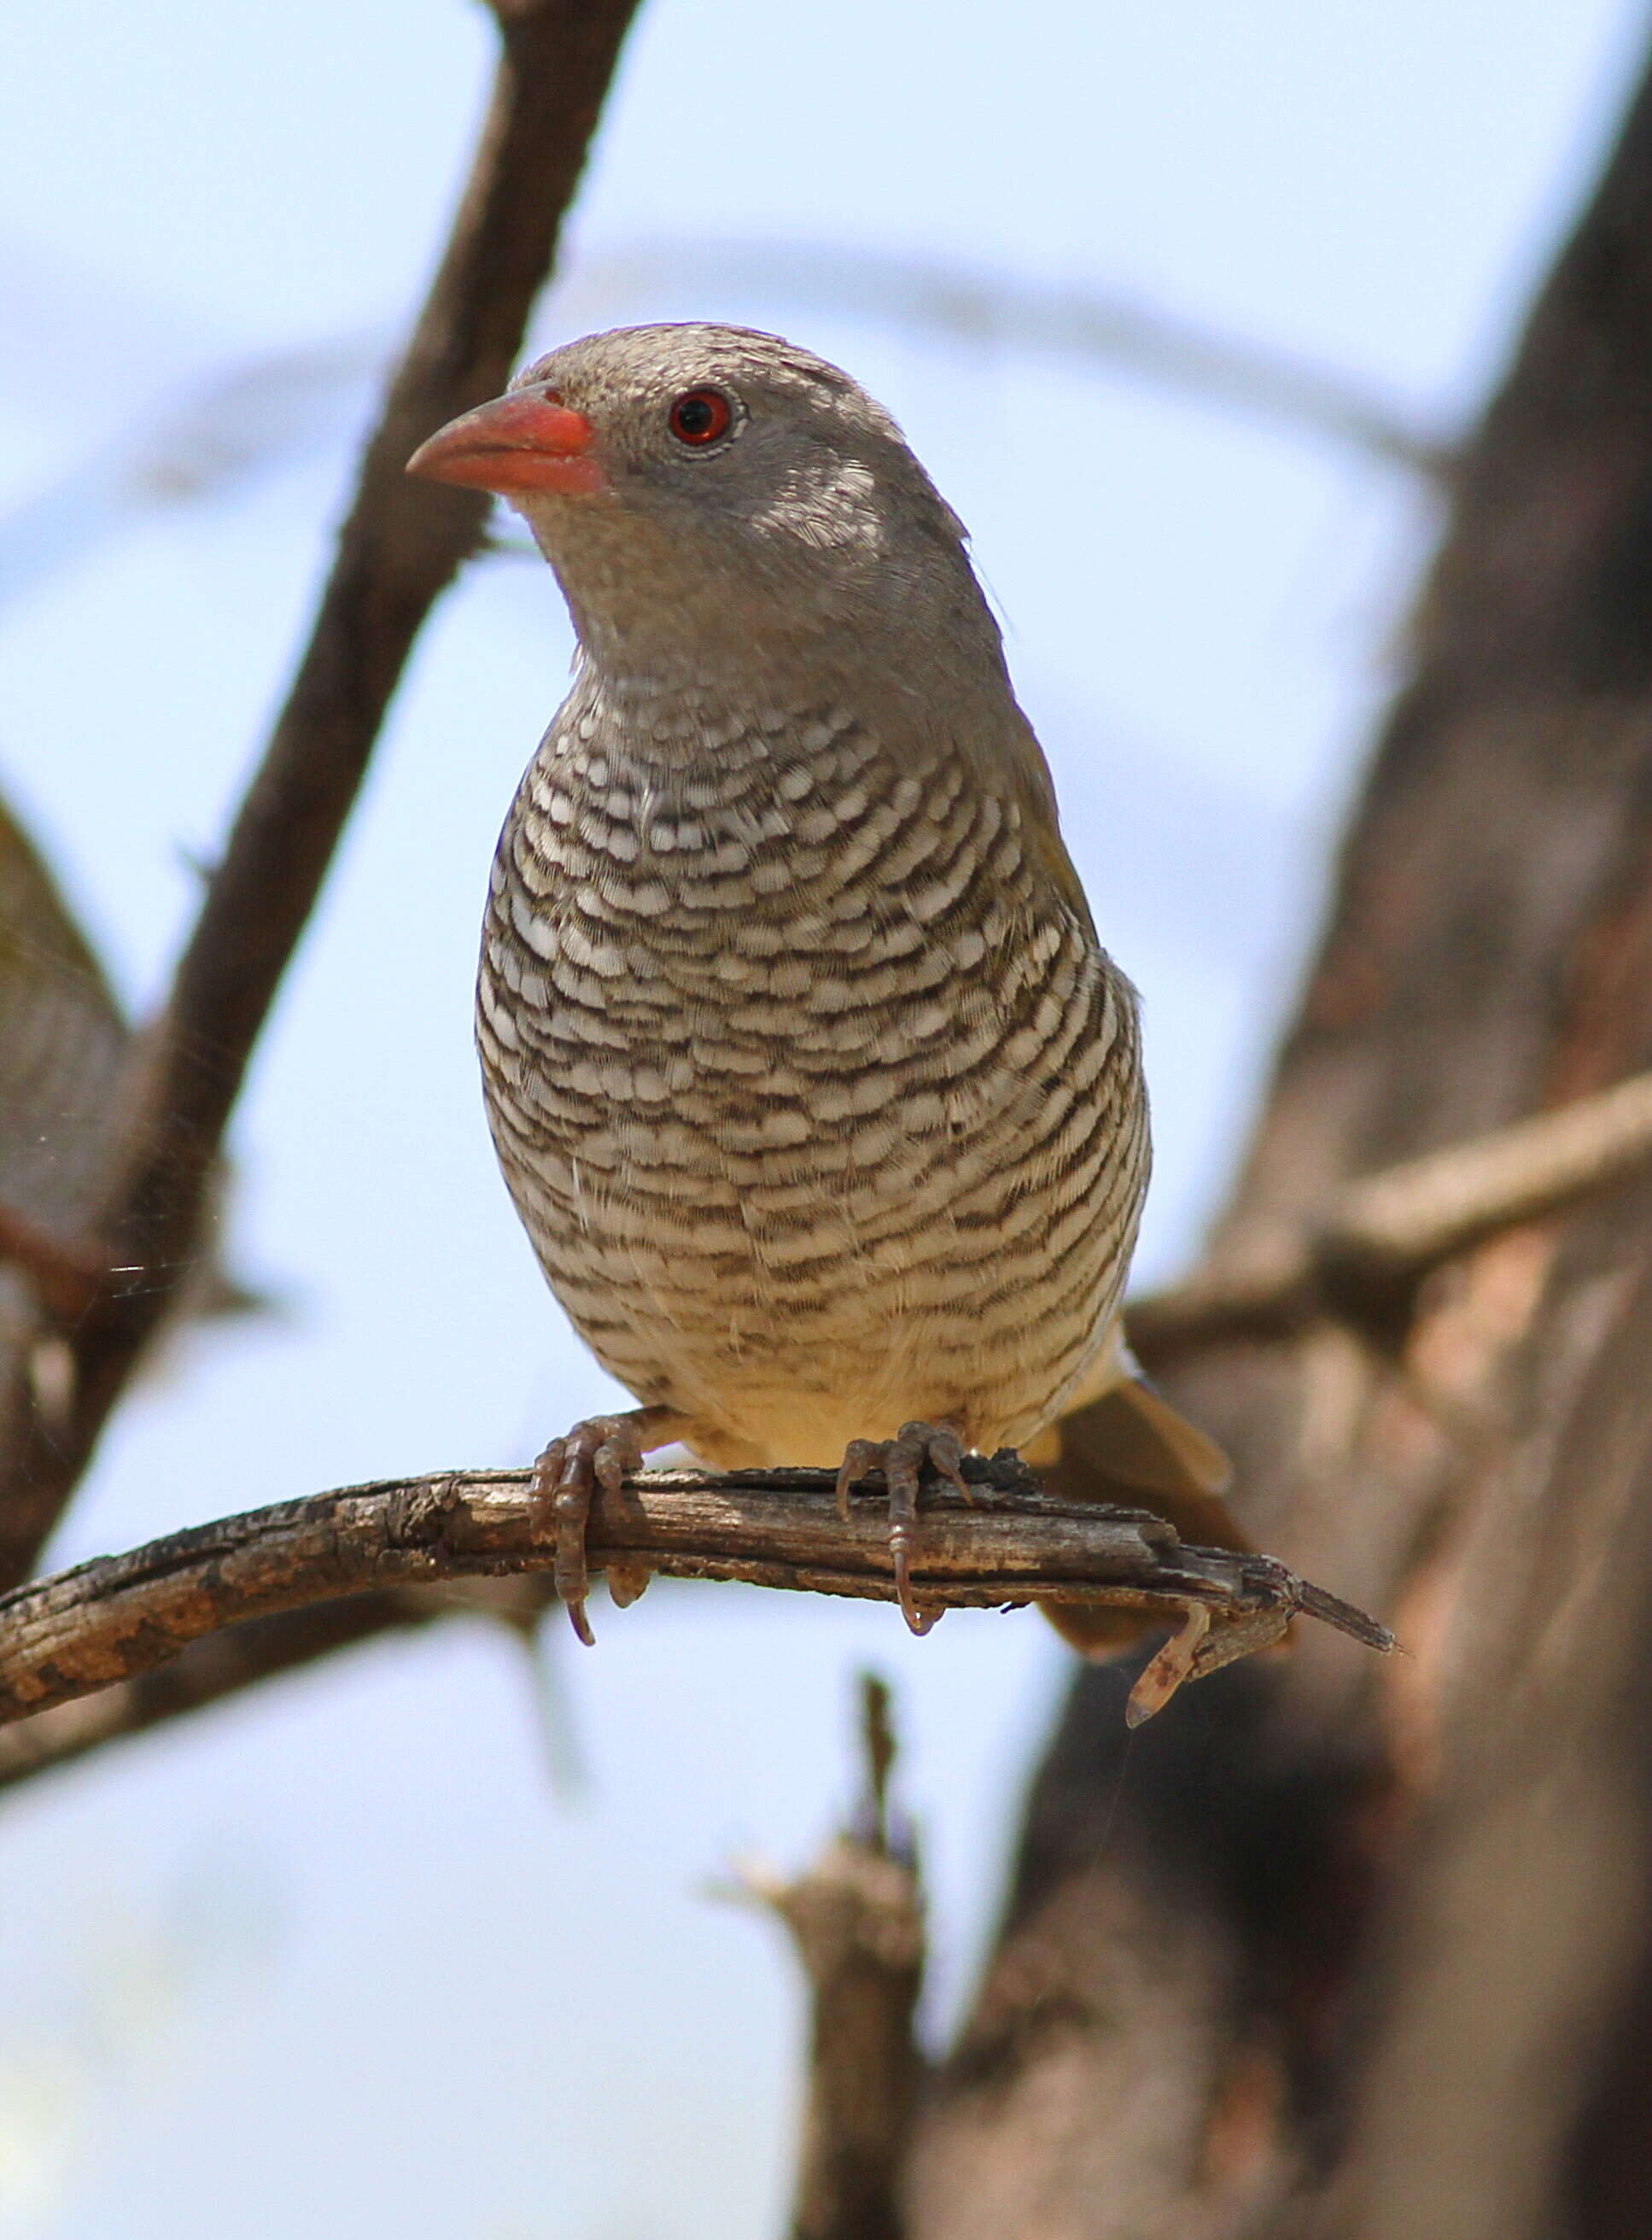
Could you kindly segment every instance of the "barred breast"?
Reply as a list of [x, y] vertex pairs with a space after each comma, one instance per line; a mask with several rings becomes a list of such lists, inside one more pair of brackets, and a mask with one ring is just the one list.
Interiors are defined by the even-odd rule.
[[899, 763], [849, 708], [788, 706], [714, 716], [688, 695], [624, 694], [587, 668], [529, 770], [501, 836], [484, 930], [476, 1016], [490, 1123], [506, 1179], [551, 1286], [599, 1360], [642, 1401], [680, 1409], [707, 1461], [836, 1463], [850, 1438], [890, 1437], [906, 1419], [958, 1422], [976, 1446], [1024, 1443], [1061, 1406], [1109, 1336], [1147, 1180], [1149, 1146], [1135, 997], [1042, 854], [1021, 798], [956, 748]]

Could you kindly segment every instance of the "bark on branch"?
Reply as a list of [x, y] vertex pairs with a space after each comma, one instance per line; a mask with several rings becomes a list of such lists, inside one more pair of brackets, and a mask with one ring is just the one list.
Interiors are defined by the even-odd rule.
[[553, 252], [636, 0], [496, 0], [502, 51], [493, 96], [446, 251], [363, 458], [355, 496], [312, 632], [256, 777], [242, 805], [158, 1022], [142, 1051], [103, 1226], [110, 1269], [119, 1270], [69, 1334], [73, 1353], [72, 1403], [66, 1418], [27, 1408], [0, 1461], [0, 1581], [25, 1576], [74, 1487], [146, 1343], [185, 1283], [197, 1252], [220, 1144], [252, 1050], [313, 905], [418, 629], [482, 534], [484, 500], [408, 482], [404, 461], [431, 429], [503, 387]]
[[[551, 1557], [531, 1500], [529, 1472], [456, 1472], [343, 1490], [225, 1518], [14, 1590], [0, 1599], [0, 1725], [47, 1710], [163, 1666], [190, 1643], [240, 1622], [372, 1591], [548, 1569]], [[1180, 1678], [1199, 1677], [1280, 1637], [1299, 1610], [1382, 1650], [1395, 1645], [1386, 1629], [1266, 1557], [1185, 1547], [1162, 1518], [1131, 1510], [1064, 1504], [1038, 1492], [1016, 1459], [1003, 1457], [965, 1463], [978, 1492], [970, 1504], [939, 1490], [926, 1499], [916, 1574], [923, 1601], [947, 1608], [1088, 1598], [1164, 1611], [1186, 1650], [1166, 1664], [1137, 1709], [1156, 1710]], [[882, 1489], [862, 1488], [847, 1525], [837, 1517], [831, 1473], [816, 1470], [736, 1472], [643, 1471], [594, 1503], [588, 1543], [594, 1570], [614, 1560], [678, 1577], [715, 1579], [893, 1601]]]

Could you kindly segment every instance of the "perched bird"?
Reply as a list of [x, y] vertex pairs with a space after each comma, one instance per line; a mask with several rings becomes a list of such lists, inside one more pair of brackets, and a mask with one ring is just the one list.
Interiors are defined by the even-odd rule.
[[[440, 430], [410, 461], [411, 471], [509, 497], [559, 578], [579, 642], [575, 677], [509, 812], [495, 862], [482, 950], [476, 1027], [490, 1123], [507, 1183], [551, 1286], [588, 1344], [640, 1405], [578, 1423], [541, 1457], [536, 1483], [556, 1526], [557, 1586], [586, 1640], [584, 1527], [595, 1483], [615, 1487], [648, 1450], [680, 1439], [710, 1465], [837, 1464], [840, 1492], [873, 1469], [888, 1484], [892, 1570], [909, 1624], [930, 1623], [911, 1580], [917, 1490], [925, 1464], [956, 1483], [963, 1451], [1026, 1445], [1080, 1397], [1091, 1402], [1091, 1443], [1117, 1447], [1120, 1483], [1207, 1503], [1226, 1482], [1226, 1458], [1135, 1375], [1118, 1317], [1150, 1162], [1136, 992], [1103, 950], [1059, 831], [1052, 784], [953, 514], [885, 411], [841, 370], [776, 337], [721, 324], [624, 329], [578, 340], [530, 364], [505, 394]], [[1111, 1632], [1109, 1613], [1051, 1610], [1081, 1646]]]

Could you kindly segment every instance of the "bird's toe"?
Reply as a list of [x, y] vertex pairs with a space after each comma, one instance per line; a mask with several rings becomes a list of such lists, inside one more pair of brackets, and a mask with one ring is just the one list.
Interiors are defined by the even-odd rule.
[[840, 1516], [848, 1518], [849, 1490], [855, 1482], [876, 1472], [884, 1477], [888, 1509], [888, 1543], [898, 1603], [909, 1630], [919, 1637], [931, 1630], [943, 1613], [941, 1607], [922, 1603], [915, 1591], [911, 1573], [917, 1537], [919, 1497], [923, 1474], [926, 1468], [949, 1482], [968, 1501], [974, 1497], [962, 1473], [963, 1443], [955, 1426], [913, 1421], [903, 1424], [896, 1438], [884, 1441], [855, 1440], [847, 1447], [836, 1487]]
[[[545, 1447], [534, 1467], [533, 1491], [542, 1525], [554, 1538], [553, 1583], [576, 1634], [584, 1645], [595, 1645], [586, 1610], [590, 1583], [585, 1542], [590, 1508], [597, 1486], [617, 1493], [627, 1473], [642, 1467], [643, 1456], [636, 1427], [624, 1417], [602, 1417], [583, 1419]], [[614, 1597], [622, 1603], [636, 1599], [643, 1587], [635, 1583], [632, 1567], [626, 1570], [622, 1592]]]

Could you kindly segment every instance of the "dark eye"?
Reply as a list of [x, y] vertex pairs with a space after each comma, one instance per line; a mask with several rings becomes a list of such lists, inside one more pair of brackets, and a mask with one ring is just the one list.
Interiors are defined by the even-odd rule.
[[703, 448], [717, 442], [728, 430], [734, 417], [729, 401], [721, 391], [708, 387], [691, 390], [678, 397], [670, 408], [668, 423], [671, 432], [679, 441], [692, 447]]

